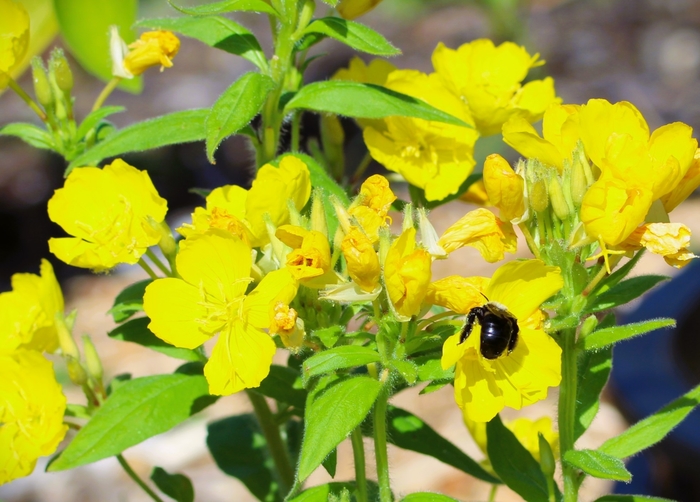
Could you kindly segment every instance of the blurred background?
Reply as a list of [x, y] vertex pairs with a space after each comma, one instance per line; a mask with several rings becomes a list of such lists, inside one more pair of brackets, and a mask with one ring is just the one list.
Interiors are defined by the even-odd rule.
[[[540, 54], [548, 63], [530, 74], [530, 78], [553, 75], [559, 96], [567, 103], [582, 103], [591, 98], [633, 101], [653, 128], [678, 120], [700, 129], [700, 0], [386, 0], [360, 20], [381, 32], [404, 52], [391, 62], [399, 67], [431, 71], [430, 55], [439, 41], [453, 48], [477, 38], [490, 37], [497, 41], [513, 40]], [[106, 314], [117, 292], [142, 277], [139, 269], [121, 268], [100, 277], [57, 261], [48, 253], [47, 238], [64, 235], [59, 227], [48, 220], [45, 203], [63, 183], [64, 159], [29, 146], [12, 137], [0, 137], [0, 291], [10, 290], [10, 276], [17, 272], [37, 272], [41, 257], [51, 259], [64, 290], [69, 309], [79, 308], [76, 334], [91, 333], [104, 360], [108, 377], [127, 372], [136, 377], [173, 370], [179, 363], [135, 345], [113, 341], [105, 335], [113, 325]], [[578, 445], [592, 448], [699, 383], [700, 267], [691, 265], [681, 275], [657, 289], [646, 299], [618, 315], [621, 322], [676, 315], [679, 329], [654, 333], [616, 348], [616, 367], [599, 416]], [[119, 127], [178, 110], [211, 106], [221, 92], [253, 65], [242, 59], [185, 38], [171, 70], [146, 72], [140, 96], [117, 90], [106, 103], [126, 106], [127, 111], [109, 118]], [[240, 136], [226, 139], [217, 152], [215, 166], [207, 161], [202, 143], [185, 144], [126, 156], [125, 161], [149, 172], [160, 194], [168, 200], [170, 223], [178, 226], [202, 200], [188, 190], [193, 187], [210, 188], [232, 183], [249, 187], [254, 155]], [[186, 474], [194, 481], [198, 501], [254, 501], [243, 485], [217, 469], [205, 445], [207, 422], [250, 409], [246, 397], [233, 395], [219, 401], [203, 413], [169, 433], [154, 438], [126, 452], [125, 457], [146, 477], [154, 465]], [[684, 501], [700, 501], [700, 417], [695, 412], [673, 435], [655, 448], [631, 461], [632, 484], [616, 486], [596, 479], [585, 485], [582, 500], [591, 500], [608, 491], [665, 496]], [[113, 458], [72, 471], [46, 474], [41, 460], [34, 475], [0, 488], [1, 501], [100, 502], [148, 500], [125, 476]], [[422, 490], [440, 491], [461, 500], [487, 500], [489, 487], [436, 460], [395, 449], [390, 451], [393, 483], [398, 494]], [[476, 459], [482, 457], [465, 428], [449, 388], [418, 398], [417, 391], [406, 391], [393, 398], [397, 405], [411, 410]], [[327, 79], [354, 55], [350, 49], [327, 39], [312, 50], [327, 55], [313, 62], [305, 75], [308, 81]], [[69, 57], [75, 77], [76, 115], [83, 118], [104, 85]], [[434, 267], [437, 278], [459, 270], [462, 275], [488, 275], [493, 269], [467, 248]], [[8, 91], [0, 96], [0, 126], [12, 122], [38, 122], [19, 97]], [[351, 173], [366, 153], [359, 128], [345, 119], [347, 169]], [[457, 201], [431, 213], [439, 233], [473, 207]], [[674, 221], [682, 221], [700, 236], [700, 202], [693, 198], [674, 212]], [[268, 20], [262, 16], [239, 14], [235, 19], [252, 30], [267, 50], [270, 46]], [[164, 0], [140, 0], [138, 18], [178, 15]], [[645, 256], [637, 273], [677, 274], [658, 257]], [[496, 151], [513, 160], [517, 157], [496, 138], [477, 145], [481, 158]], [[337, 480], [353, 476], [350, 447], [340, 447]], [[518, 414], [535, 418], [556, 413], [551, 398]], [[306, 113], [303, 120], [302, 143], [318, 136], [318, 117]], [[66, 386], [70, 402], [83, 402], [81, 393]], [[518, 500], [503, 487], [495, 500]], [[27, 72], [18, 81], [31, 94], [31, 78]], [[311, 485], [329, 480], [325, 472], [315, 473]], [[47, 48], [64, 45], [60, 35]], [[48, 20], [46, 34], [57, 28]], [[372, 165], [369, 172], [381, 172], [381, 166]]]

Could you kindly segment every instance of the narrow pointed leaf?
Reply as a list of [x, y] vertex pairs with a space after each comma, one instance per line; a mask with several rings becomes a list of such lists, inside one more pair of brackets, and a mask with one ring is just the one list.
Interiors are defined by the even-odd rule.
[[135, 343], [174, 358], [189, 361], [200, 361], [201, 357], [193, 350], [173, 346], [162, 340], [150, 331], [147, 326], [150, 322], [150, 319], [143, 317], [130, 320], [118, 326], [109, 332], [108, 337], [115, 339]]
[[[330, 500], [342, 500], [343, 493], [347, 493], [352, 494], [355, 489], [355, 482], [332, 482], [330, 483], [308, 488], [298, 495], [288, 500], [288, 502], [327, 502]], [[376, 483], [368, 479], [367, 483], [369, 500], [377, 500], [377, 495], [378, 491]]]
[[305, 416], [305, 431], [299, 463], [297, 475], [299, 482], [303, 482], [323, 461], [334, 448], [347, 437], [350, 433], [369, 413], [380, 391], [382, 384], [373, 378], [362, 376], [357, 376], [338, 380], [330, 384], [320, 392], [312, 395], [307, 404]]
[[266, 69], [268, 65], [262, 48], [253, 33], [243, 26], [227, 18], [220, 16], [195, 17], [185, 16], [186, 17], [148, 19], [139, 21], [136, 26], [145, 28], [169, 30], [188, 37], [193, 38], [210, 46], [245, 58], [261, 69]]
[[80, 138], [84, 138], [90, 130], [97, 126], [99, 122], [107, 117], [116, 113], [120, 113], [126, 110], [126, 108], [122, 106], [106, 106], [94, 111], [87, 115], [80, 125], [76, 133], [76, 137]]
[[97, 166], [103, 159], [124, 154], [124, 153], [148, 150], [168, 145], [203, 140], [205, 136], [204, 122], [209, 113], [209, 109], [196, 109], [176, 112], [151, 119], [131, 125], [112, 134], [106, 139], [72, 161], [67, 168], [66, 175], [75, 167], [84, 166]]
[[594, 450], [572, 450], [566, 453], [564, 460], [569, 464], [579, 469], [585, 473], [591, 476], [602, 479], [609, 479], [626, 482], [630, 480], [632, 476], [626, 469], [622, 460], [616, 457]]
[[601, 281], [598, 286], [594, 289], [593, 294], [600, 294], [610, 289], [627, 277], [627, 276], [636, 265], [645, 253], [645, 248], [635, 253], [634, 257]]
[[595, 500], [595, 502], [674, 502], [673, 500], [664, 498], [657, 497], [653, 497], [642, 495], [606, 495]]
[[303, 374], [305, 380], [312, 377], [341, 369], [356, 367], [380, 361], [380, 357], [377, 351], [369, 347], [352, 345], [346, 345], [337, 347], [318, 353], [304, 361], [303, 366]]
[[324, 35], [335, 39], [347, 45], [356, 50], [370, 54], [380, 56], [393, 56], [402, 53], [380, 34], [368, 27], [360, 23], [343, 19], [338, 17], [326, 17], [314, 21], [303, 30], [302, 34], [310, 34], [312, 33]]
[[612, 308], [625, 304], [639, 297], [659, 283], [670, 279], [670, 277], [653, 275], [645, 275], [631, 278], [621, 282], [610, 289], [593, 298], [593, 302], [591, 306], [587, 308], [587, 312], [595, 312]]
[[583, 350], [598, 350], [621, 341], [653, 331], [657, 329], [675, 327], [676, 323], [673, 319], [663, 318], [607, 328], [595, 331], [584, 338], [579, 343], [579, 348]]
[[488, 456], [495, 471], [505, 484], [523, 498], [527, 502], [549, 502], [547, 482], [538, 463], [522, 445], [511, 431], [504, 426], [498, 415], [487, 424], [487, 446]]
[[660, 441], [678, 425], [700, 402], [700, 386], [698, 386], [652, 415], [638, 422], [620, 435], [606, 441], [598, 450], [619, 458], [626, 458], [654, 445]]
[[180, 374], [165, 374], [128, 380], [115, 389], [86, 425], [81, 429], [68, 446], [50, 466], [49, 471], [57, 471], [70, 469], [116, 455], [133, 446], [151, 437], [171, 429], [213, 402], [208, 392], [208, 385], [204, 376], [191, 376]]
[[261, 109], [269, 93], [274, 86], [274, 82], [268, 76], [255, 72], [251, 72], [243, 75], [227, 89], [223, 93], [212, 107], [206, 122], [206, 150], [210, 162], [214, 162], [213, 156], [220, 143], [227, 137], [234, 134], [249, 124]]
[[194, 502], [194, 489], [192, 483], [188, 477], [181, 474], [171, 474], [160, 467], [155, 467], [152, 472], [150, 478], [162, 492], [172, 498], [177, 502]]
[[578, 376], [576, 410], [576, 420], [574, 432], [574, 439], [578, 439], [590, 426], [599, 409], [600, 394], [608, 380], [612, 367], [612, 345], [597, 351], [587, 351], [580, 353], [578, 361]]
[[171, 6], [180, 12], [193, 16], [205, 16], [221, 14], [231, 12], [240, 12], [244, 11], [265, 13], [277, 16], [277, 11], [268, 3], [263, 0], [226, 0], [189, 7], [183, 6], [179, 6], [169, 0]]
[[22, 140], [26, 143], [36, 148], [54, 150], [55, 146], [52, 137], [47, 131], [32, 124], [26, 123], [11, 123], [0, 128], [0, 135], [14, 136]]
[[391, 116], [405, 116], [469, 127], [466, 123], [455, 117], [435, 108], [423, 101], [376, 85], [333, 80], [313, 83], [305, 86], [289, 100], [286, 106], [288, 112], [294, 109], [305, 109], [320, 112], [328, 112], [346, 116], [364, 118], [383, 118]]

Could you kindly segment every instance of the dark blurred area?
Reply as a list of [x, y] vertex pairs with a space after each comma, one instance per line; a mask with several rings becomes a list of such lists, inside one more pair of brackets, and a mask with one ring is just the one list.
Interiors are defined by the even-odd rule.
[[[477, 38], [512, 39], [541, 54], [548, 64], [530, 74], [532, 78], [553, 75], [559, 94], [566, 103], [582, 103], [591, 98], [632, 101], [646, 117], [651, 129], [678, 120], [700, 129], [700, 0], [385, 0], [378, 8], [361, 19], [402, 49], [403, 55], [391, 60], [398, 67], [431, 71], [430, 55], [439, 41], [453, 48]], [[65, 164], [59, 156], [29, 147], [15, 138], [0, 137], [0, 291], [8, 290], [13, 272], [37, 272], [41, 258], [51, 258], [60, 280], [88, 272], [66, 266], [49, 256], [47, 238], [62, 236], [62, 230], [47, 219], [46, 204], [55, 189], [62, 187]], [[664, 309], [657, 316], [676, 316], [681, 322], [675, 338], [656, 347], [636, 346], [630, 341], [615, 352], [624, 367], [623, 352], [635, 359], [637, 372], [642, 354], [646, 365], [664, 349], [670, 358], [672, 376], [659, 372], [647, 372], [655, 378], [652, 390], [630, 370], [614, 370], [615, 390], [626, 398], [619, 404], [631, 423], [652, 412], [700, 382], [700, 343], [698, 338], [700, 279], [699, 267], [692, 267], [692, 275], [686, 276], [682, 288], [674, 279], [664, 290]], [[106, 103], [126, 106], [128, 112], [112, 116], [117, 127], [178, 110], [211, 106], [219, 94], [253, 65], [244, 60], [185, 38], [173, 67], [161, 73], [153, 69], [144, 75], [145, 90], [138, 97], [117, 90]], [[233, 182], [248, 188], [253, 171], [253, 153], [240, 136], [227, 139], [217, 151], [215, 166], [208, 163], [202, 143], [186, 144], [125, 156], [126, 162], [149, 172], [159, 193], [168, 200], [170, 218], [183, 218], [203, 199], [189, 190], [193, 187], [209, 189]], [[634, 458], [629, 467], [635, 475], [633, 484], [617, 489], [690, 501], [700, 500], [700, 441], [684, 440], [685, 428], [647, 454]], [[307, 81], [326, 80], [355, 54], [334, 41], [323, 41], [312, 52], [327, 55], [312, 62], [306, 75]], [[71, 60], [76, 82], [76, 116], [84, 117], [104, 85], [83, 71]], [[15, 121], [36, 122], [34, 114], [10, 91], [0, 96], [0, 125]], [[365, 154], [360, 131], [351, 120], [344, 120], [348, 172], [352, 172]], [[269, 26], [265, 17], [245, 14], [235, 18], [251, 29], [269, 53]], [[141, 17], [176, 16], [164, 0], [142, 1]], [[302, 120], [302, 144], [318, 135], [318, 118], [308, 113]], [[651, 394], [653, 389], [657, 398], [643, 405], [633, 402], [635, 394]], [[31, 92], [31, 77], [26, 73], [19, 83]], [[674, 302], [681, 291], [689, 302]], [[700, 417], [695, 413], [689, 423], [695, 426]], [[666, 387], [664, 378], [673, 378], [675, 383]], [[651, 336], [670, 337], [669, 332], [660, 332]], [[678, 307], [673, 313], [669, 310], [672, 303]], [[697, 440], [699, 424], [693, 433]]]

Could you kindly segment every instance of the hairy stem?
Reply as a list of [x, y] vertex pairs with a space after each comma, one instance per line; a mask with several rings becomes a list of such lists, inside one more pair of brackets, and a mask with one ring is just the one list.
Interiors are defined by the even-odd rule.
[[574, 442], [577, 384], [577, 366], [576, 329], [568, 329], [559, 333], [562, 347], [562, 378], [560, 388], [558, 412], [558, 421], [560, 440], [560, 454], [564, 483], [564, 502], [577, 502], [577, 479], [576, 469], [568, 464], [563, 460], [567, 452], [574, 449]]
[[94, 103], [91, 111], [95, 111], [102, 107], [102, 106], [106, 100], [118, 85], [122, 79], [121, 77], [113, 77], [106, 85]]
[[22, 98], [25, 102], [39, 117], [42, 121], [47, 122], [47, 116], [43, 110], [36, 103], [12, 78], [10, 78], [8, 84], [11, 89]]
[[351, 440], [353, 449], [356, 483], [356, 498], [357, 502], [368, 502], [365, 454], [364, 445], [361, 430], [359, 426], [351, 433]]
[[379, 395], [375, 404], [374, 415], [374, 435], [376, 464], [379, 488], [379, 498], [380, 502], [392, 502], [393, 500], [390, 483], [388, 457], [386, 427], [386, 416], [389, 393], [386, 383]]
[[142, 488], [144, 492], [148, 495], [156, 502], [164, 502], [149, 486], [145, 484], [133, 470], [122, 455], [120, 454], [116, 456], [118, 461], [122, 467], [132, 480], [138, 484]]
[[141, 258], [140, 260], [139, 258], [138, 264], [144, 269], [151, 279], [155, 279], [154, 280], [159, 278], [158, 276], [150, 266]]

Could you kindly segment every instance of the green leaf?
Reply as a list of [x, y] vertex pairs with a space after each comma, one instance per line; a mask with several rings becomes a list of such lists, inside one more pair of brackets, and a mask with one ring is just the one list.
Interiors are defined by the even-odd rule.
[[242, 57], [253, 63], [261, 70], [265, 70], [268, 66], [265, 55], [258, 41], [252, 32], [243, 26], [231, 20], [221, 16], [193, 17], [188, 16], [176, 18], [161, 18], [141, 20], [135, 26], [140, 27], [169, 30], [188, 37], [193, 38], [210, 46]]
[[[499, 484], [500, 482], [497, 478], [483, 469], [480, 464], [467, 455], [449, 441], [443, 437], [417, 416], [405, 410], [389, 405], [387, 415], [387, 440], [398, 447], [432, 457], [442, 462], [485, 482]], [[363, 427], [363, 434], [371, 436], [372, 432], [368, 424]]]
[[134, 124], [117, 131], [71, 162], [67, 168], [66, 175], [75, 167], [96, 165], [105, 158], [121, 155], [125, 153], [148, 150], [168, 145], [196, 141], [205, 139], [205, 120], [209, 113], [209, 109], [197, 109], [176, 112]]
[[422, 395], [424, 394], [428, 394], [439, 390], [446, 386], [451, 384], [453, 380], [437, 380], [429, 383], [418, 393]]
[[0, 135], [5, 135], [17, 137], [33, 147], [42, 149], [55, 150], [53, 139], [47, 131], [29, 123], [11, 123], [0, 128]]
[[180, 12], [193, 16], [207, 16], [239, 11], [259, 12], [278, 16], [277, 11], [269, 4], [262, 0], [226, 0], [189, 7], [175, 5], [172, 0], [168, 0], [171, 6]]
[[[137, 19], [138, 0], [54, 0], [54, 4], [62, 37], [72, 53], [82, 66], [90, 73], [106, 81], [112, 80], [112, 65], [110, 57], [109, 37], [110, 26], [115, 25], [119, 28], [119, 33], [127, 44], [133, 41], [135, 37], [131, 27]], [[140, 92], [142, 85], [141, 78], [122, 80], [120, 87], [133, 92]]]
[[76, 133], [76, 137], [81, 139], [85, 137], [91, 129], [95, 128], [100, 122], [107, 117], [116, 113], [120, 113], [126, 110], [126, 108], [122, 106], [106, 106], [94, 111], [87, 115], [80, 125]]
[[299, 482], [303, 482], [323, 461], [330, 452], [354, 430], [369, 413], [383, 384], [370, 377], [360, 376], [340, 379], [333, 382], [320, 392], [310, 395], [310, 401], [307, 405], [305, 416], [305, 431], [297, 474]]
[[607, 440], [598, 450], [619, 458], [626, 458], [652, 446], [663, 439], [674, 428], [700, 403], [700, 386], [698, 386], [652, 415], [638, 422], [618, 436]]
[[595, 502], [674, 502], [673, 500], [664, 498], [646, 496], [644, 495], [606, 495], [595, 500]]
[[631, 259], [618, 269], [613, 272], [613, 273], [602, 280], [594, 290], [593, 293], [596, 295], [600, 294], [612, 288], [624, 279], [631, 271], [645, 253], [645, 248], [636, 253], [632, 259]]
[[170, 474], [160, 467], [155, 467], [152, 472], [150, 478], [162, 492], [178, 502], [194, 502], [194, 488], [189, 478], [181, 474]]
[[420, 381], [445, 380], [454, 380], [454, 366], [447, 369], [443, 369], [439, 357], [424, 356], [424, 357], [415, 358], [414, 361], [418, 366], [418, 378]]
[[213, 402], [208, 392], [208, 385], [204, 376], [188, 376], [180, 374], [167, 374], [134, 379], [125, 382], [115, 389], [102, 406], [98, 408], [91, 420], [80, 430], [68, 446], [51, 466], [50, 471], [57, 471], [70, 469], [116, 455], [133, 446], [151, 437], [171, 429]]
[[[308, 167], [310, 174], [311, 185], [316, 189], [320, 189], [328, 227], [329, 235], [334, 235], [339, 224], [338, 219], [330, 199], [331, 195], [335, 197], [346, 207], [350, 204], [349, 198], [341, 186], [337, 184], [324, 168], [314, 159], [308, 155], [297, 153], [289, 154], [303, 161]], [[287, 155], [283, 155], [278, 159], [280, 160]]]
[[137, 312], [143, 311], [143, 297], [145, 292], [145, 288], [154, 280], [147, 279], [132, 284], [128, 286], [118, 294], [115, 299], [113, 307], [108, 311], [113, 317], [115, 322], [119, 323], [124, 321]]
[[118, 326], [108, 333], [108, 337], [118, 340], [135, 343], [177, 359], [181, 359], [187, 361], [198, 361], [202, 358], [195, 351], [183, 348], [175, 347], [162, 340], [152, 333], [147, 327], [151, 320], [144, 317], [130, 320]]
[[243, 75], [223, 92], [212, 107], [205, 124], [206, 128], [206, 145], [207, 157], [214, 164], [214, 152], [225, 138], [236, 133], [251, 122], [261, 109], [268, 95], [275, 85], [270, 77], [256, 72], [250, 72]]
[[312, 83], [301, 88], [289, 101], [286, 106], [286, 112], [296, 109], [305, 109], [320, 112], [328, 112], [350, 117], [369, 118], [383, 118], [391, 116], [402, 116], [418, 118], [446, 123], [460, 126], [469, 127], [466, 123], [455, 117], [435, 108], [423, 101], [379, 86], [346, 81], [332, 80]]
[[272, 365], [268, 375], [254, 391], [281, 402], [287, 403], [301, 409], [305, 407], [306, 403], [307, 393], [302, 387], [299, 372], [292, 368], [286, 366]]
[[591, 306], [586, 309], [587, 312], [595, 312], [612, 308], [625, 304], [637, 298], [652, 288], [659, 283], [670, 279], [670, 277], [653, 275], [644, 275], [635, 277], [621, 282], [610, 289], [593, 298]]
[[512, 432], [504, 426], [498, 415], [487, 424], [487, 446], [488, 456], [494, 470], [505, 484], [528, 502], [549, 502], [547, 483], [539, 465], [529, 452], [525, 449]]
[[416, 492], [408, 495], [402, 499], [402, 502], [458, 502], [457, 500], [451, 497], [444, 495], [436, 493], [424, 492]]
[[255, 416], [251, 414], [245, 414], [225, 418], [208, 425], [207, 445], [218, 467], [225, 473], [240, 480], [258, 500], [274, 502], [282, 499], [277, 483], [272, 474], [274, 465], [268, 454], [264, 437], [260, 430]]
[[579, 348], [583, 350], [597, 350], [621, 341], [662, 328], [675, 327], [676, 323], [675, 320], [667, 318], [657, 319], [602, 329], [595, 331], [578, 342]]
[[331, 478], [335, 477], [337, 465], [337, 448], [334, 448], [328, 456], [326, 457], [322, 463], [322, 465]]
[[[344, 491], [351, 493], [355, 490], [355, 482], [334, 482], [317, 486], [307, 489], [287, 502], [327, 502], [330, 500], [342, 500], [340, 497]], [[370, 480], [367, 485], [372, 483]]]
[[578, 361], [578, 377], [574, 435], [576, 441], [588, 428], [591, 424], [599, 409], [600, 394], [608, 380], [612, 367], [612, 345], [597, 351], [586, 351], [579, 354]]
[[380, 56], [393, 56], [402, 53], [380, 34], [368, 27], [360, 23], [350, 21], [337, 17], [326, 17], [314, 21], [307, 26], [302, 33], [303, 35], [315, 33], [327, 36], [335, 39], [347, 45], [356, 50], [370, 54]]
[[303, 364], [303, 379], [307, 380], [312, 377], [320, 375], [341, 369], [351, 368], [368, 364], [380, 361], [380, 357], [376, 350], [365, 346], [349, 345], [344, 345], [320, 352], [306, 359]]
[[339, 326], [331, 326], [330, 327], [313, 330], [313, 336], [319, 338], [326, 348], [330, 348], [334, 347], [337, 342], [344, 334], [344, 330], [342, 326]]
[[579, 469], [585, 473], [596, 478], [617, 480], [626, 482], [631, 480], [631, 475], [624, 465], [623, 461], [618, 458], [604, 453], [600, 451], [587, 450], [572, 450], [567, 452], [564, 459], [567, 463]]

